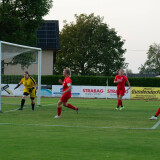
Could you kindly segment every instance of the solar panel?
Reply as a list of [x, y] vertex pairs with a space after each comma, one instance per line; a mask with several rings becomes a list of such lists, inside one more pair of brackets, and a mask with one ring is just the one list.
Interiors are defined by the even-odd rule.
[[47, 49], [58, 50], [60, 49], [59, 32], [59, 22], [56, 20], [46, 20], [48, 21], [44, 21], [44, 22], [37, 31], [37, 36], [38, 40], [37, 47], [39, 47], [43, 49]]

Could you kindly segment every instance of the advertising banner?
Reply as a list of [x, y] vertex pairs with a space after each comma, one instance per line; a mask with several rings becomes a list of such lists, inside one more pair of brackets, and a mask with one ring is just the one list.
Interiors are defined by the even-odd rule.
[[[22, 96], [23, 94], [24, 86], [22, 85], [18, 87], [18, 88], [14, 90], [14, 88], [18, 85], [16, 84], [9, 84], [8, 83], [9, 87], [5, 89], [0, 93], [4, 96]], [[48, 97], [52, 97], [52, 90], [50, 89], [41, 89], [41, 93], [40, 91], [41, 96]], [[6, 84], [2, 84], [1, 87], [1, 88], [5, 86], [6, 86]]]
[[106, 86], [81, 86], [81, 97], [88, 98], [106, 98]]
[[160, 88], [143, 87], [131, 87], [131, 99], [136, 99], [147, 100], [151, 100], [149, 99], [154, 100], [160, 100]]
[[[52, 85], [52, 97], [61, 97], [62, 95], [61, 96], [62, 90], [62, 85]], [[81, 86], [72, 86], [72, 90], [71, 91], [72, 97], [81, 97]]]
[[52, 89], [41, 89], [40, 94], [41, 96], [46, 97], [52, 97]]
[[[22, 85], [18, 88], [15, 90], [13, 89], [18, 85], [16, 84], [9, 84], [9, 87], [5, 89], [1, 92], [1, 95], [6, 96], [22, 96], [23, 94], [24, 86]], [[7, 84], [3, 84], [2, 83], [1, 88], [5, 86]]]
[[[72, 97], [88, 98], [106, 98], [106, 87], [104, 86], [72, 86], [72, 91], [71, 89]], [[61, 97], [62, 87], [62, 85], [53, 85], [52, 88], [52, 97]]]
[[[110, 99], [117, 99], [117, 93], [116, 95], [117, 87], [115, 86], [108, 86], [107, 89], [107, 98]], [[123, 95], [123, 99], [130, 99], [130, 90], [127, 91], [127, 89], [130, 87], [125, 87], [125, 91], [126, 90], [124, 97]]]

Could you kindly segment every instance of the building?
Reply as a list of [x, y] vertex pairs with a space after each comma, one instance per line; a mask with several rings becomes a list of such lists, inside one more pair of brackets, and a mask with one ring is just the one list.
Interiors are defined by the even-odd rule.
[[[37, 47], [42, 48], [42, 75], [52, 75], [53, 73], [54, 64], [56, 60], [56, 51], [60, 49], [59, 32], [59, 22], [56, 20], [46, 20], [48, 21], [44, 21], [44, 22], [37, 31], [37, 39], [38, 37]], [[20, 64], [16, 65], [11, 65], [7, 62], [11, 60], [5, 61], [4, 70], [4, 74], [7, 75], [22, 75], [25, 69], [26, 70], [32, 75], [35, 74], [35, 76], [38, 72], [37, 58], [37, 54], [35, 54], [35, 60], [28, 68], [22, 69]]]

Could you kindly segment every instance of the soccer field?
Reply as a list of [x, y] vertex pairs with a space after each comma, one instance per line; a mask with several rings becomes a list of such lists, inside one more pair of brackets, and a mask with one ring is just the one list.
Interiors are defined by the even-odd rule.
[[3, 113], [0, 114], [0, 159], [3, 160], [79, 160], [160, 160], [160, 150], [159, 152], [160, 145], [160, 126], [154, 127], [158, 120], [154, 121], [147, 120], [157, 111], [159, 105], [159, 101], [146, 101], [124, 100], [125, 109], [121, 111], [115, 111], [117, 100], [95, 99], [72, 99], [68, 102], [79, 107], [79, 115], [73, 110], [63, 107], [62, 112], [62, 119], [54, 119], [54, 117], [57, 113], [57, 106], [58, 98], [41, 98], [41, 107], [36, 107], [35, 111], [32, 111], [28, 99], [25, 107], [23, 111], [18, 111], [19, 105], [9, 105], [12, 104], [20, 104], [21, 98], [2, 98], [2, 102], [7, 102], [11, 104], [2, 104]]

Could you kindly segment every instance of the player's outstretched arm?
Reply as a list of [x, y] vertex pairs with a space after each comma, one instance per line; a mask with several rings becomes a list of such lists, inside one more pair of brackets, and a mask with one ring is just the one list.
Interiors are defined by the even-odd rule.
[[15, 88], [14, 89], [14, 90], [18, 88], [22, 83], [20, 81]]
[[130, 83], [128, 80], [127, 83], [129, 87], [127, 90], [129, 90], [131, 88]]

